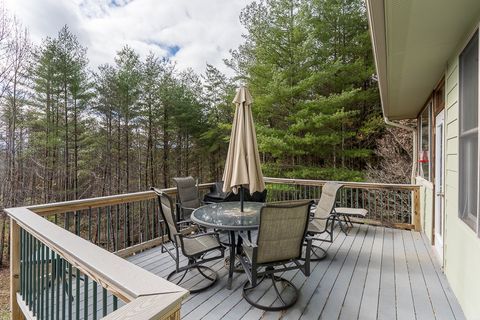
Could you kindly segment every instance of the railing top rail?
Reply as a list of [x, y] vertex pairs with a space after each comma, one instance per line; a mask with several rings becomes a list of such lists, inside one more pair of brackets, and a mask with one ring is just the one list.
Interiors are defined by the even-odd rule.
[[[83, 199], [60, 202], [28, 206], [26, 208], [40, 215], [48, 215], [57, 213], [61, 213], [79, 210], [83, 210], [88, 209], [127, 203], [152, 199], [155, 199], [156, 195], [153, 191], [142, 191], [131, 193], [123, 194], [92, 198]], [[176, 188], [161, 189], [168, 194], [176, 194]], [[202, 190], [213, 185], [213, 183], [206, 183], [198, 185]]]
[[[143, 191], [139, 192], [84, 199], [29, 206], [26, 208], [40, 215], [47, 215], [72, 211], [88, 209], [127, 203], [131, 202], [147, 200], [156, 198], [154, 191]], [[360, 182], [336, 181], [347, 187], [366, 189], [401, 190], [416, 190], [420, 186], [411, 184], [394, 184], [382, 183]], [[275, 178], [269, 177], [264, 177], [265, 183], [280, 184], [299, 185], [322, 186], [329, 181], [324, 180], [302, 179]], [[163, 189], [165, 193], [176, 194], [176, 188]], [[206, 183], [198, 185], [202, 189], [209, 188], [214, 183]]]
[[[372, 189], [393, 189], [400, 190], [398, 189], [409, 190], [414, 190], [418, 188], [418, 185], [410, 184], [393, 184], [383, 183], [361, 182], [335, 181], [347, 187], [359, 188]], [[264, 181], [267, 183], [280, 184], [303, 185], [322, 186], [326, 183], [331, 181], [322, 180], [300, 179], [276, 178], [268, 177], [264, 177]]]
[[143, 296], [154, 295], [162, 295], [166, 301], [177, 302], [179, 296], [186, 296], [188, 291], [135, 265], [64, 229], [50, 222], [27, 208], [10, 208], [5, 210], [10, 217], [21, 227], [47, 246], [59, 254], [76, 268], [96, 281], [122, 300], [129, 302]]

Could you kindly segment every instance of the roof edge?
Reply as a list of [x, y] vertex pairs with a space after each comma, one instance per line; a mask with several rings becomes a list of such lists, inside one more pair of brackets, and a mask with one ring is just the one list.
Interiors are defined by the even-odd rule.
[[384, 0], [366, 0], [367, 13], [368, 17], [369, 28], [372, 45], [374, 60], [377, 73], [377, 77], [381, 101], [382, 110], [384, 117], [389, 117], [387, 105], [388, 101], [387, 72], [387, 56], [386, 35], [385, 12], [385, 7]]

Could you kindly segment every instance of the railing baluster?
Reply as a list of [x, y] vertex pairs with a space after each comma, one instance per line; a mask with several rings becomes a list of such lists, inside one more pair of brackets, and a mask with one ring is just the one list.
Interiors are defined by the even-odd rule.
[[124, 211], [124, 220], [123, 229], [124, 227], [123, 234], [123, 248], [126, 248], [127, 246], [127, 207], [128, 206], [124, 205], [125, 210]]
[[107, 290], [104, 288], [102, 288], [102, 316], [106, 316], [107, 314]]
[[45, 287], [45, 317], [43, 318], [47, 319], [49, 318], [50, 296], [49, 297], [50, 292], [51, 278], [51, 266], [52, 262], [51, 255], [52, 253], [49, 247], [46, 247], [46, 269], [45, 276], [46, 280]]
[[38, 316], [40, 311], [41, 295], [41, 265], [40, 267], [41, 258], [40, 254], [41, 250], [41, 242], [37, 240], [36, 241], [36, 255], [35, 253], [36, 259], [35, 267], [36, 273], [36, 280], [35, 307], [36, 315]]
[[88, 240], [91, 241], [92, 241], [92, 208], [89, 208], [88, 211]]
[[[60, 283], [62, 275], [62, 263], [61, 258], [57, 253], [56, 255], [56, 319], [60, 319]], [[62, 283], [62, 287], [63, 289], [63, 285]]]
[[66, 296], [66, 291], [69, 289], [65, 287], [68, 286], [67, 280], [66, 277], [66, 267], [67, 269], [66, 263], [66, 259], [65, 261], [62, 257], [61, 260], [61, 266], [62, 290], [61, 288], [62, 292], [62, 319], [66, 319], [66, 301], [67, 297]]
[[115, 250], [116, 252], [119, 248], [118, 249], [119, 243], [119, 233], [120, 223], [119, 216], [120, 206], [118, 205], [116, 205], [116, 213], [115, 230]]
[[106, 247], [107, 245], [106, 250], [109, 251], [110, 251], [110, 216], [110, 207], [109, 205], [106, 209], [107, 213], [106, 222], [106, 238], [107, 242]]
[[97, 299], [98, 301], [97, 292], [97, 283], [96, 281], [92, 281], [93, 297], [92, 296], [93, 306], [93, 320], [96, 320], [97, 318]]
[[51, 300], [50, 311], [51, 319], [53, 320], [55, 315], [55, 294], [56, 276], [57, 272], [56, 259], [56, 255], [54, 251], [52, 249], [51, 254], [51, 269], [52, 267], [51, 273], [50, 288], [51, 296]]
[[32, 289], [33, 269], [32, 265], [33, 261], [32, 256], [32, 251], [33, 253], [32, 246], [33, 242], [32, 237], [28, 232], [27, 234], [27, 268], [28, 266], [27, 272], [28, 276], [27, 281], [27, 302], [29, 309], [30, 310], [31, 310], [32, 302]]
[[75, 226], [75, 233], [76, 235], [80, 235], [80, 217], [78, 211], [76, 211], [74, 212]]
[[46, 277], [45, 268], [45, 251], [46, 247], [41, 242], [41, 250], [40, 254], [41, 258], [41, 281], [40, 298], [41, 296], [40, 303], [40, 319], [43, 319], [44, 314], [45, 292], [45, 275]]
[[84, 319], [88, 319], [88, 314], [89, 290], [89, 277], [86, 275], [84, 275]]
[[73, 292], [72, 287], [73, 283], [72, 279], [73, 275], [72, 270], [72, 265], [65, 260], [65, 262], [68, 266], [68, 319], [72, 319], [73, 313], [72, 307], [73, 299]]
[[75, 293], [76, 299], [75, 304], [76, 308], [75, 312], [76, 318], [78, 320], [80, 319], [80, 279], [81, 273], [80, 275], [80, 270], [76, 268], [76, 282]]
[[101, 244], [101, 208], [98, 208], [97, 211], [97, 245], [101, 247], [102, 247]]
[[38, 243], [36, 238], [33, 238], [33, 251], [32, 255], [33, 261], [33, 278], [32, 280], [33, 284], [32, 295], [33, 293], [32, 309], [33, 315], [36, 316], [37, 312], [37, 303], [38, 297], [37, 293], [38, 275], [38, 271], [37, 264], [38, 260], [37, 256], [38, 248]]
[[146, 201], [145, 206], [145, 225], [144, 229], [145, 233], [145, 240], [147, 241], [151, 239], [149, 236], [149, 201]]

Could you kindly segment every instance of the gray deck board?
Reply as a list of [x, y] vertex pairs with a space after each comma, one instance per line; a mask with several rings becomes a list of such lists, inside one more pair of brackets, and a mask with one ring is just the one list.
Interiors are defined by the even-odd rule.
[[371, 227], [367, 229], [367, 234], [359, 254], [359, 257], [355, 266], [354, 273], [350, 282], [348, 290], [343, 299], [343, 303], [339, 319], [342, 320], [346, 320], [357, 319], [359, 313], [361, 300], [360, 298], [362, 295], [367, 275], [368, 262], [370, 260], [376, 228]]
[[393, 229], [386, 228], [384, 232], [382, 258], [380, 280], [380, 288], [377, 312], [377, 319], [383, 319], [388, 320], [396, 318], [396, 306], [395, 277], [394, 253], [393, 248]]
[[[368, 228], [360, 228], [349, 251], [346, 259], [335, 280], [332, 288], [328, 296], [323, 309], [320, 315], [320, 319], [333, 319], [338, 318], [344, 301], [345, 295], [350, 285], [361, 250], [368, 232]], [[314, 296], [311, 300], [317, 301]]]
[[[229, 319], [233, 320], [246, 319], [345, 319], [418, 319], [465, 319], [463, 314], [433, 253], [425, 238], [419, 233], [409, 231], [362, 225], [356, 225], [347, 236], [340, 232], [335, 232], [335, 242], [321, 244], [328, 252], [327, 258], [322, 261], [311, 263], [311, 274], [308, 278], [298, 271], [288, 271], [282, 275], [293, 282], [300, 290], [299, 299], [293, 307], [283, 312], [266, 312], [252, 307], [242, 297], [242, 288], [247, 276], [241, 273], [234, 273], [233, 290], [226, 290], [227, 272], [222, 260], [207, 263], [218, 273], [218, 282], [206, 291], [190, 295], [182, 304], [182, 318], [187, 320], [194, 319]], [[128, 260], [164, 278], [174, 269], [174, 262], [167, 253], [162, 253], [159, 248], [154, 248], [127, 258]], [[257, 294], [256, 298], [263, 303], [272, 303], [275, 299], [271, 290]], [[190, 278], [191, 283], [200, 280], [197, 278]], [[98, 301], [97, 308], [101, 310], [102, 303]], [[112, 304], [109, 298], [109, 309]]]
[[408, 275], [408, 268], [405, 253], [405, 248], [401, 231], [399, 230], [394, 230], [394, 248], [395, 278], [396, 300], [396, 311], [397, 319], [416, 319], [415, 311], [412, 298], [412, 292], [410, 279]]
[[367, 271], [367, 275], [363, 292], [360, 298], [360, 309], [358, 319], [362, 320], [377, 319], [378, 300], [381, 266], [384, 229], [382, 228], [376, 228], [375, 236]]
[[457, 300], [451, 288], [448, 283], [447, 279], [445, 275], [442, 271], [437, 259], [432, 249], [428, 244], [428, 240], [425, 234], [421, 234], [423, 239], [423, 243], [429, 255], [431, 263], [439, 280], [446, 297], [453, 313], [454, 313], [455, 319], [464, 320], [465, 317]]
[[412, 232], [404, 231], [403, 234], [407, 260], [409, 276], [412, 284], [412, 293], [416, 315], [417, 319], [435, 319], [435, 315], [426, 286], [425, 281], [413, 240]]
[[449, 303], [441, 284], [435, 271], [426, 248], [425, 248], [423, 240], [419, 233], [412, 233], [414, 243], [427, 288], [433, 308], [438, 319], [454, 319], [455, 317]]

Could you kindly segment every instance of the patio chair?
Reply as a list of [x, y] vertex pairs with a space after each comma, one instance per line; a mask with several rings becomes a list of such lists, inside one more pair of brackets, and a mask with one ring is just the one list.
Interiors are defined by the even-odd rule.
[[[364, 218], [368, 215], [368, 210], [361, 208], [339, 207], [334, 208], [334, 213], [337, 217], [337, 219], [340, 225], [341, 230], [347, 235], [347, 230], [344, 226], [346, 225], [348, 229], [353, 227], [353, 223], [351, 219], [351, 217], [355, 217]], [[340, 220], [343, 219], [343, 222]]]
[[[333, 237], [334, 225], [338, 217], [335, 213], [335, 209], [336, 195], [338, 191], [342, 186], [341, 184], [333, 182], [326, 182], [322, 188], [321, 196], [316, 206], [311, 220], [308, 227], [308, 234], [313, 237], [313, 241], [333, 242]], [[324, 259], [327, 255], [327, 251], [314, 243], [312, 246], [312, 255], [311, 261], [318, 261]], [[320, 238], [314, 236], [327, 234], [327, 238]]]
[[177, 197], [178, 201], [177, 206], [178, 210], [177, 211], [176, 221], [178, 222], [183, 221], [190, 222], [190, 215], [192, 212], [203, 204], [199, 197], [199, 191], [197, 181], [193, 177], [189, 176], [187, 177], [179, 177], [173, 178], [177, 188]]
[[[298, 269], [308, 277], [310, 273], [310, 254], [312, 239], [306, 236], [308, 227], [311, 202], [295, 203], [267, 204], [260, 210], [260, 223], [256, 243], [251, 243], [247, 236], [242, 233], [243, 244], [242, 246], [244, 254], [238, 256], [248, 278], [243, 287], [243, 297], [248, 303], [257, 308], [269, 311], [285, 310], [294, 304], [298, 298], [298, 290], [292, 282], [275, 274]], [[254, 298], [257, 291], [263, 291], [262, 283], [267, 284], [266, 291], [270, 289], [267, 279], [272, 281], [275, 296], [273, 304], [263, 305]], [[305, 241], [307, 245], [306, 256], [302, 260], [302, 248]]]
[[[171, 281], [183, 287], [193, 293], [201, 291], [213, 285], [217, 279], [217, 273], [212, 269], [203, 264], [214, 260], [223, 258], [225, 249], [220, 243], [218, 233], [214, 232], [190, 234], [186, 235], [182, 234], [177, 225], [174, 219], [174, 206], [171, 198], [160, 190], [151, 188], [157, 193], [161, 216], [166, 223], [166, 230], [168, 239], [171, 246], [167, 247], [166, 241], [162, 241], [162, 253], [164, 249], [175, 260], [175, 269], [167, 276], [167, 280]], [[186, 266], [180, 266], [180, 250], [188, 260]], [[190, 278], [199, 276], [203, 281], [188, 281]], [[191, 276], [183, 284], [182, 282], [190, 271]], [[210, 253], [218, 251], [216, 255]]]

